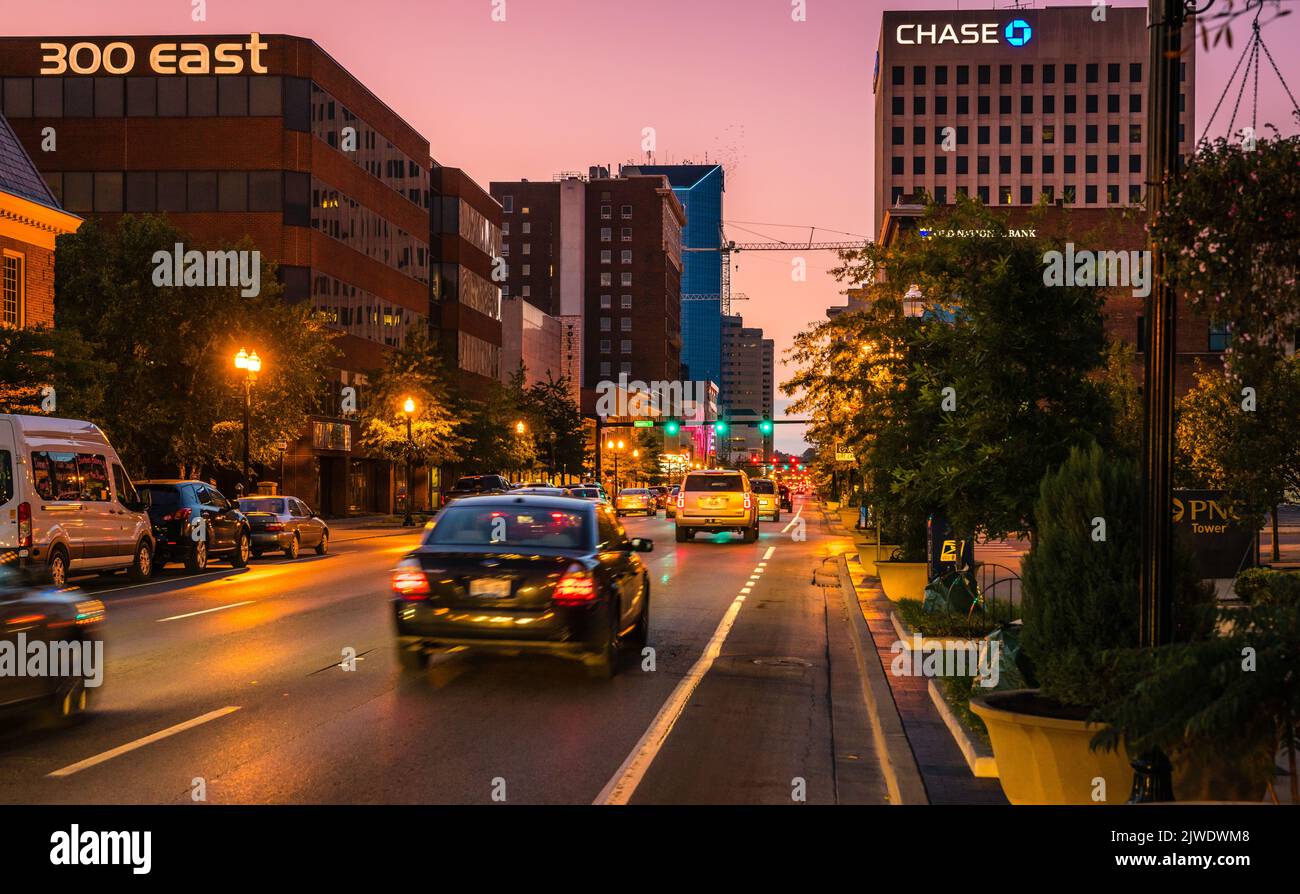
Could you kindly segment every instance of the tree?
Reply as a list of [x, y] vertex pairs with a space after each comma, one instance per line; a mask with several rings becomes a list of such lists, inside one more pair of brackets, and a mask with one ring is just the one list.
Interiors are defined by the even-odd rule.
[[[383, 367], [371, 375], [367, 401], [361, 411], [361, 442], [368, 450], [394, 461], [405, 460], [409, 446], [413, 446], [413, 456], [421, 462], [436, 466], [459, 461], [468, 441], [460, 432], [462, 424], [446, 384], [438, 346], [426, 331], [417, 329], [408, 333], [403, 345], [390, 352]], [[411, 415], [411, 437], [408, 443], [405, 406], [406, 399], [414, 401], [414, 411]]]
[[104, 384], [113, 368], [111, 363], [96, 356], [93, 348], [76, 331], [46, 327], [20, 328], [0, 327], [0, 412], [33, 415], [57, 415], [67, 418], [92, 420], [100, 417], [104, 399]]
[[540, 455], [545, 457], [552, 472], [556, 474], [563, 472], [570, 474], [581, 473], [586, 464], [586, 433], [579, 407], [571, 397], [569, 380], [565, 377], [554, 379], [548, 370], [547, 380], [536, 383], [528, 389], [528, 397], [535, 410], [534, 417], [539, 423], [536, 439]]
[[[60, 236], [56, 255], [56, 327], [76, 332], [110, 366], [96, 384], [113, 397], [97, 419], [116, 445], [133, 473], [196, 475], [203, 469], [238, 468], [242, 457], [242, 373], [234, 369], [233, 358], [241, 346], [257, 352], [264, 362], [253, 393], [251, 455], [255, 462], [269, 463], [280, 455], [276, 443], [300, 436], [317, 404], [320, 387], [337, 352], [331, 341], [338, 335], [309, 305], [285, 303], [274, 265], [263, 259], [260, 268], [260, 293], [252, 297], [242, 296], [240, 286], [155, 286], [155, 252], [170, 253], [178, 242], [191, 249], [200, 247], [163, 217], [126, 215], [112, 228], [90, 220], [74, 234]], [[253, 251], [247, 240], [233, 250]]]
[[[518, 387], [491, 381], [481, 387], [478, 395], [463, 394], [458, 401], [459, 413], [465, 421], [461, 433], [469, 441], [464, 455], [473, 465], [466, 470], [478, 473], [516, 473], [532, 468], [536, 462], [536, 451], [531, 433], [535, 424], [528, 410], [520, 381]], [[517, 431], [517, 424], [522, 421], [526, 428], [522, 434]]]

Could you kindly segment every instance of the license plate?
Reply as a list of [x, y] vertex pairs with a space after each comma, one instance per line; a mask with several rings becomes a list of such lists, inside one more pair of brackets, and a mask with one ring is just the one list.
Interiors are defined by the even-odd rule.
[[510, 580], [492, 579], [478, 579], [470, 581], [469, 594], [474, 597], [493, 598], [509, 598], [511, 594], [511, 584]]
[[715, 509], [725, 508], [726, 504], [726, 498], [700, 498], [700, 505], [702, 508]]

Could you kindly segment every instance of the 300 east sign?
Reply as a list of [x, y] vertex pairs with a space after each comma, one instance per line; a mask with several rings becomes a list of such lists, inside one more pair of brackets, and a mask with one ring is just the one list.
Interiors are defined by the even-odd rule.
[[[210, 47], [206, 44], [162, 42], [154, 45], [149, 52], [149, 65], [154, 73], [162, 75], [226, 75], [243, 73], [245, 69], [244, 50], [248, 53], [247, 70], [254, 74], [265, 74], [268, 70], [261, 60], [261, 54], [268, 46], [255, 31], [246, 43], [221, 43]], [[62, 43], [44, 43], [40, 45], [43, 55], [40, 75], [59, 75], [70, 72], [81, 75], [90, 75], [103, 71], [117, 76], [132, 73], [137, 61], [134, 47], [122, 41], [111, 42], [101, 47], [93, 42], [81, 41], [70, 45]]]

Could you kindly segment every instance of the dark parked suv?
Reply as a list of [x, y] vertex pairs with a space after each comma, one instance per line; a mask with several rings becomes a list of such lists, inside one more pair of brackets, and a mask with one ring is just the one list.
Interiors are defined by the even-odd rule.
[[203, 571], [213, 557], [225, 556], [233, 567], [240, 568], [247, 566], [252, 549], [249, 523], [238, 507], [210, 485], [199, 481], [154, 480], [137, 483], [137, 489], [149, 492], [152, 501], [148, 510], [156, 543], [153, 566], [156, 571], [169, 562], [183, 562], [189, 572]]
[[502, 494], [513, 490], [508, 481], [502, 476], [493, 474], [485, 475], [465, 476], [458, 479], [446, 495], [447, 502], [463, 497]]

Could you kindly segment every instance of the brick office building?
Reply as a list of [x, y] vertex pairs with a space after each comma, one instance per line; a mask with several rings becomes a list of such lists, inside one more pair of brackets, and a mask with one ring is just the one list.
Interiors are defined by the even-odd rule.
[[83, 221], [62, 209], [4, 117], [0, 114], [0, 325], [14, 328], [52, 326], [54, 322], [54, 259], [55, 239], [59, 235], [76, 231]]
[[[0, 38], [0, 102], [51, 188], [69, 210], [110, 220], [126, 212], [163, 213], [201, 244], [234, 243], [245, 237], [278, 265], [288, 301], [310, 301], [341, 330], [342, 360], [308, 432], [286, 451], [283, 487], [333, 515], [393, 509], [399, 482], [390, 463], [361, 454], [355, 421], [340, 415], [341, 388], [354, 385], [364, 406], [366, 377], [415, 328], [459, 323], [460, 315], [446, 311], [446, 295], [462, 301], [474, 290], [446, 287], [463, 281], [462, 264], [482, 275], [485, 264], [442, 230], [432, 246], [437, 190], [446, 189], [456, 198], [447, 205], [480, 205], [487, 221], [481, 241], [490, 247], [493, 238], [490, 199], [478, 198], [459, 172], [444, 174], [432, 159], [428, 142], [313, 41], [288, 35], [189, 36], [185, 37]], [[52, 127], [57, 135], [58, 152], [40, 152], [42, 131]], [[492, 326], [479, 324], [478, 337], [492, 341]]]

